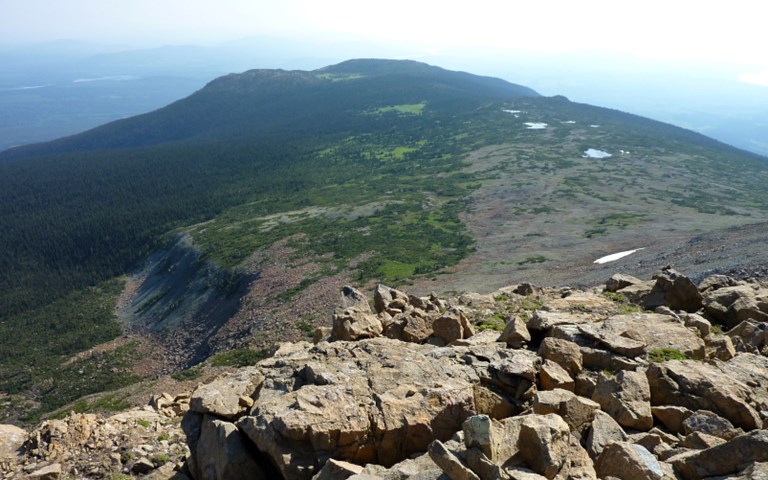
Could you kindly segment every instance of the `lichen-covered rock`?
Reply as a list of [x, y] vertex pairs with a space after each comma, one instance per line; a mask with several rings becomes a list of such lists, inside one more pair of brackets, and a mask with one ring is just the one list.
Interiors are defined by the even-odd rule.
[[735, 428], [731, 422], [710, 411], [704, 410], [700, 410], [693, 413], [684, 420], [682, 424], [682, 430], [683, 434], [687, 435], [694, 432], [699, 432], [728, 440], [743, 432]]
[[665, 475], [662, 467], [658, 460], [643, 446], [626, 442], [613, 442], [605, 446], [595, 465], [599, 478], [611, 476], [622, 479], [645, 480], [663, 480]]

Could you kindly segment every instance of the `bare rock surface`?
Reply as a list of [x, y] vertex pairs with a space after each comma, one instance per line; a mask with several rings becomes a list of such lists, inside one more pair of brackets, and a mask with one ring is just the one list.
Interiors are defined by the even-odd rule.
[[[106, 417], [88, 414], [47, 421], [34, 431], [3, 435], [0, 477], [15, 480], [26, 478], [107, 478], [115, 474], [158, 480], [265, 478], [284, 479], [431, 480], [460, 479], [561, 479], [760, 478], [767, 464], [768, 368], [760, 300], [766, 288], [761, 282], [714, 277], [697, 286], [682, 275], [667, 268], [651, 282], [615, 276], [604, 289], [542, 288], [521, 284], [489, 295], [463, 294], [453, 298], [419, 296], [379, 284], [373, 292], [373, 308], [364, 294], [350, 287], [343, 288], [340, 305], [329, 322], [335, 326], [314, 340], [279, 344], [270, 359], [223, 374], [183, 396], [153, 395], [149, 406]], [[650, 306], [653, 294], [660, 303], [653, 311], [642, 311], [625, 301], [631, 289]], [[726, 336], [720, 331], [730, 320], [738, 323]]]
[[651, 393], [651, 401], [653, 405], [675, 405], [694, 410], [709, 410], [727, 419], [735, 426], [750, 430], [763, 427], [763, 420], [759, 412], [765, 411], [768, 402], [768, 358], [747, 354], [740, 354], [728, 362], [714, 361], [707, 363], [688, 360], [682, 361], [670, 361], [659, 364], [652, 364], [647, 372]]
[[653, 421], [651, 407], [651, 393], [647, 377], [643, 372], [621, 371], [616, 376], [600, 375], [592, 399], [599, 403], [603, 410], [614, 418], [623, 427], [644, 431], [650, 430], [653, 426]]

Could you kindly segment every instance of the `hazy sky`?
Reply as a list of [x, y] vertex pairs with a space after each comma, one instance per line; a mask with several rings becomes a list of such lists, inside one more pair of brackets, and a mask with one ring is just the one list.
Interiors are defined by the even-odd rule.
[[744, 81], [768, 84], [768, 52], [766, 48], [764, 6], [756, 0], [731, 0], [727, 2], [709, 2], [681, 0], [648, 0], [641, 2], [626, 2], [615, 0], [477, 0], [464, 2], [407, 0], [370, 1], [356, 0], [42, 0], [0, 0], [0, 44], [32, 43], [63, 39], [119, 42], [145, 46], [174, 43], [210, 43], [257, 35], [275, 35], [291, 37], [334, 36], [350, 41], [373, 41], [385, 44], [408, 45], [434, 54], [458, 47], [494, 47], [517, 52], [566, 52], [584, 50], [626, 54], [646, 59], [681, 60], [741, 66]]

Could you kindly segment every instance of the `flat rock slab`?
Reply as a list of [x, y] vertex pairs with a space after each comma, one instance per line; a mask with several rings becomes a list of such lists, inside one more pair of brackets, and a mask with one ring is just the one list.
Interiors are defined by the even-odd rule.
[[476, 414], [475, 389], [481, 378], [499, 378], [501, 384], [517, 379], [521, 382], [535, 382], [539, 357], [533, 352], [507, 349], [505, 345], [497, 343], [465, 347], [440, 347], [406, 343], [386, 338], [375, 338], [352, 342], [322, 342], [315, 346], [307, 345], [288, 354], [260, 362], [259, 367], [266, 378], [249, 416], [241, 418], [237, 425], [264, 453], [270, 456], [285, 478], [308, 479], [318, 472], [325, 458], [333, 458], [361, 465], [372, 463], [391, 466], [415, 453], [425, 451], [434, 439], [446, 441], [462, 428], [463, 421]]

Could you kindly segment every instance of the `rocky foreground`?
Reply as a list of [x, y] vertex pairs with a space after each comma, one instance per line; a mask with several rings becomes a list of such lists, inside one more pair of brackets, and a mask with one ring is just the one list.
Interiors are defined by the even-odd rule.
[[74, 414], [62, 420], [50, 420], [31, 434], [9, 426], [0, 427], [0, 477], [5, 478], [125, 478], [118, 475], [163, 479], [455, 479], [748, 479], [768, 476], [768, 284], [714, 275], [697, 284], [667, 268], [649, 282], [617, 274], [603, 287], [590, 290], [540, 289], [525, 283], [487, 295], [464, 295], [457, 298], [417, 297], [381, 285], [374, 290], [373, 309], [361, 292], [345, 287], [332, 327], [318, 331], [314, 342], [283, 343], [271, 358], [200, 385], [190, 396], [156, 396], [149, 406], [108, 417]]

